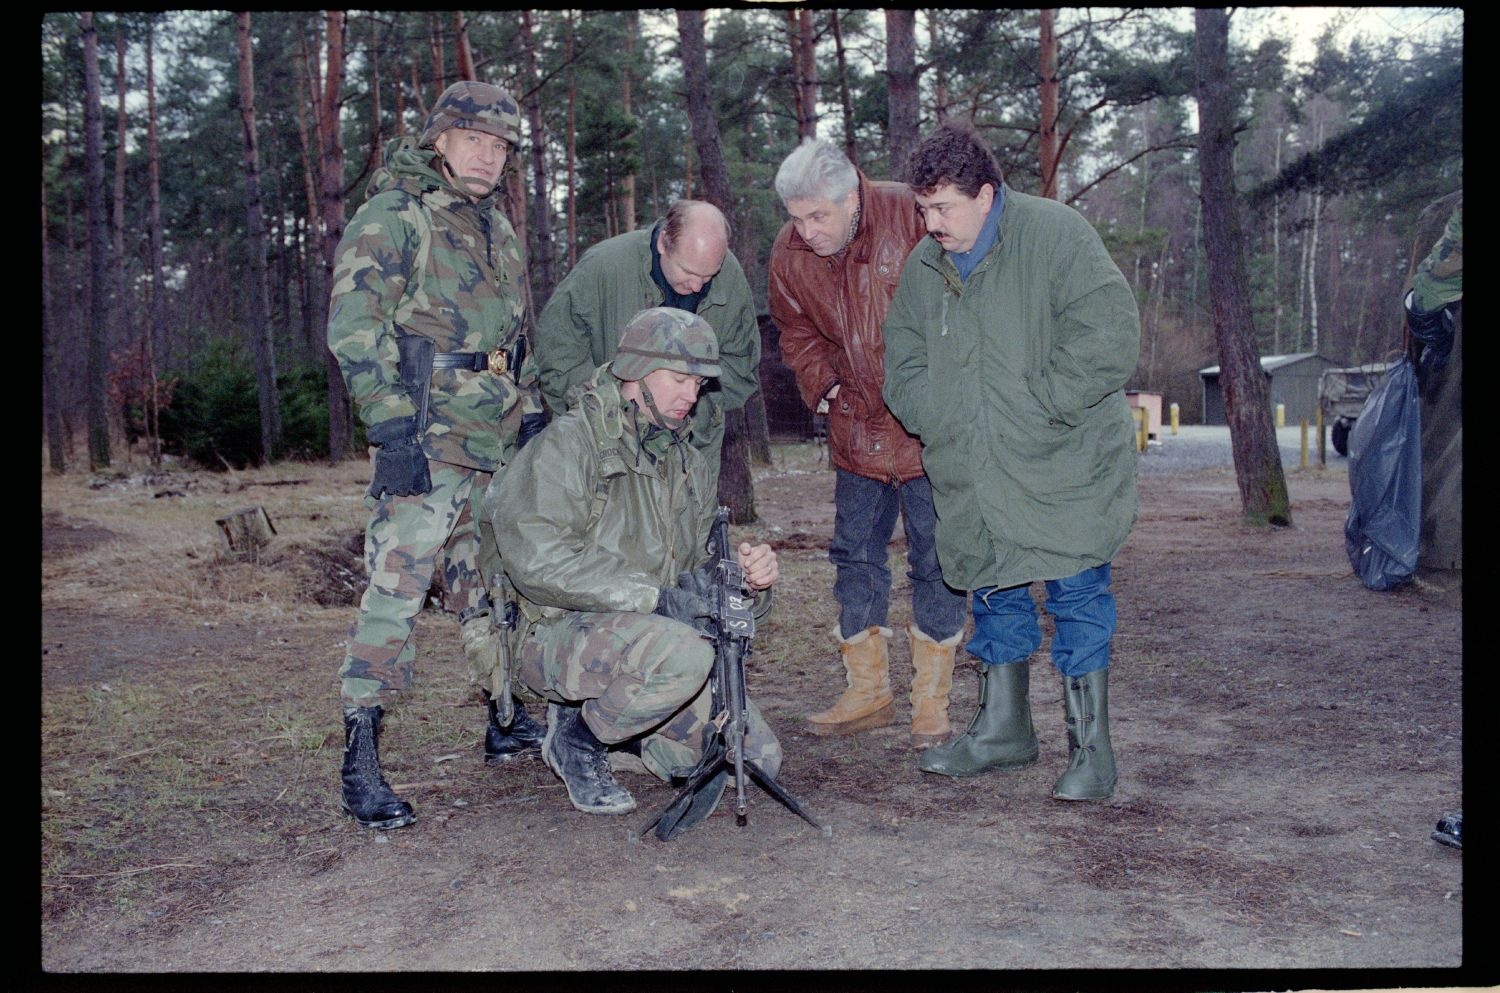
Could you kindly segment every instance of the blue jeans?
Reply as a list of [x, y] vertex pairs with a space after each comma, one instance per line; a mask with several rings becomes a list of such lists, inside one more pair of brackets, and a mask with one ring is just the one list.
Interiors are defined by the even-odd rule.
[[828, 557], [836, 569], [835, 594], [840, 606], [840, 634], [846, 639], [869, 627], [886, 625], [892, 574], [888, 566], [888, 545], [899, 513], [903, 517], [908, 546], [908, 576], [913, 586], [913, 617], [918, 628], [938, 642], [956, 635], [964, 625], [965, 596], [949, 588], [943, 581], [935, 544], [936, 520], [929, 481], [924, 475], [900, 484], [874, 480], [838, 468], [835, 489], [835, 527]]
[[[1056, 632], [1051, 645], [1052, 661], [1063, 676], [1077, 676], [1108, 667], [1111, 638], [1116, 625], [1116, 605], [1109, 588], [1110, 566], [1109, 562], [1063, 579], [1046, 581], [1046, 609], [1054, 617]], [[1042, 643], [1042, 634], [1029, 583], [1004, 589], [990, 587], [974, 590], [972, 604], [975, 621], [974, 635], [965, 648], [984, 664], [997, 665], [1024, 662]]]

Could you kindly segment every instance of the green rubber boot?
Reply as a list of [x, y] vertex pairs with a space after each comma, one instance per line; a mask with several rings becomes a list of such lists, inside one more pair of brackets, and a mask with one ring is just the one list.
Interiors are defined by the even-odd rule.
[[1069, 744], [1069, 766], [1052, 788], [1054, 798], [1065, 800], [1102, 800], [1111, 796], [1118, 779], [1108, 725], [1108, 669], [1100, 669], [1075, 677], [1063, 677], [1063, 697]]
[[1011, 770], [1028, 766], [1036, 761], [1039, 749], [1029, 706], [1029, 665], [1028, 661], [999, 665], [981, 664], [979, 708], [964, 733], [946, 743], [924, 750], [919, 757], [918, 768], [925, 772], [958, 777], [972, 776], [989, 769]]

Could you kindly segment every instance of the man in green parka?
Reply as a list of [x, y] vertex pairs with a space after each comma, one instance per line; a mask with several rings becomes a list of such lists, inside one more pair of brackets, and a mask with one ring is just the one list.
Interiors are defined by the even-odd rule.
[[[477, 681], [489, 668], [497, 640], [478, 563], [478, 538], [470, 503], [544, 417], [534, 362], [526, 358], [524, 270], [520, 245], [500, 203], [499, 183], [509, 153], [519, 138], [519, 107], [505, 89], [466, 80], [452, 85], [438, 99], [420, 137], [393, 140], [336, 252], [327, 340], [374, 451], [365, 552], [368, 579], [340, 673], [346, 744], [342, 777], [343, 806], [362, 826], [393, 830], [416, 820], [411, 805], [392, 792], [379, 767], [378, 742], [386, 707], [412, 682], [414, 621], [439, 570], [458, 618], [471, 673]], [[539, 749], [542, 728], [518, 706], [502, 727], [492, 695], [485, 750], [492, 761]]]
[[1064, 800], [1100, 800], [1112, 795], [1117, 776], [1108, 727], [1107, 673], [1116, 615], [1109, 569], [1137, 516], [1133, 421], [1122, 390], [1136, 363], [1141, 329], [1133, 294], [1089, 222], [1068, 206], [1008, 189], [992, 153], [970, 129], [945, 124], [922, 142], [910, 157], [910, 181], [930, 237], [911, 251], [885, 321], [885, 398], [892, 412], [923, 442], [923, 463], [934, 493], [939, 558], [946, 582], [971, 592], [975, 631], [966, 649], [980, 660], [980, 709], [964, 733], [921, 754], [921, 770], [955, 777], [1030, 765], [1039, 754], [1028, 698], [1030, 657], [1043, 640], [1029, 584], [1043, 580], [1055, 627], [1051, 657], [1061, 674], [1070, 759], [1051, 795]]
[[[713, 568], [706, 545], [718, 501], [709, 465], [688, 440], [692, 408], [704, 383], [723, 371], [714, 331], [701, 317], [674, 308], [650, 308], [624, 324], [615, 356], [572, 394], [573, 404], [493, 480], [481, 506], [481, 528], [492, 535], [508, 596], [518, 608], [513, 643], [522, 681], [549, 701], [543, 758], [564, 783], [574, 808], [590, 814], [624, 814], [636, 803], [612, 775], [609, 753], [629, 750], [661, 780], [694, 766], [701, 756], [704, 730], [713, 717], [708, 679], [714, 656], [707, 629]], [[773, 779], [781, 766], [781, 747], [754, 704], [750, 704], [745, 756]], [[737, 557], [751, 591], [769, 590], [779, 576], [776, 554], [767, 544], [740, 543]], [[728, 780], [725, 769], [703, 786], [681, 828], [712, 811]]]
[[568, 409], [567, 391], [587, 381], [598, 367], [612, 360], [623, 325], [643, 309], [663, 306], [698, 314], [714, 329], [719, 345], [721, 375], [700, 396], [692, 418], [692, 444], [704, 453], [713, 479], [717, 481], [726, 411], [742, 408], [759, 385], [760, 338], [750, 287], [739, 262], [729, 248], [729, 226], [721, 210], [705, 201], [679, 200], [652, 227], [619, 235], [592, 246], [556, 288], [537, 318], [536, 347], [542, 393], [555, 415]]

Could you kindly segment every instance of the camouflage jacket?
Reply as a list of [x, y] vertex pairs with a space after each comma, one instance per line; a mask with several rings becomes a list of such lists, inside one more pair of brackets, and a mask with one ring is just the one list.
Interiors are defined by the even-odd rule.
[[[594, 369], [612, 360], [622, 327], [641, 310], [663, 305], [664, 293], [652, 280], [651, 227], [608, 239], [591, 247], [561, 282], [538, 317], [536, 347], [542, 391], [555, 414], [565, 411], [569, 389], [588, 380]], [[738, 259], [730, 251], [696, 312], [713, 327], [719, 342], [722, 374], [701, 393], [693, 416], [693, 442], [699, 449], [718, 445], [723, 436], [723, 411], [741, 408], [759, 386], [760, 337], [750, 288]]]
[[1410, 287], [1415, 291], [1414, 305], [1417, 310], [1431, 313], [1462, 298], [1462, 255], [1463, 243], [1462, 220], [1462, 200], [1460, 200], [1447, 221], [1443, 234], [1417, 268]]
[[674, 585], [680, 573], [694, 568], [707, 559], [706, 544], [716, 508], [716, 495], [708, 462], [692, 445], [667, 443], [671, 436], [662, 431], [642, 444], [645, 419], [637, 420], [635, 404], [621, 398], [618, 380], [603, 365], [576, 394], [579, 402], [535, 437], [491, 483], [480, 514], [492, 532], [502, 565], [526, 618], [531, 621], [575, 611], [628, 611], [648, 613], [655, 609], [660, 587]]
[[[512, 348], [526, 329], [525, 274], [518, 240], [499, 204], [498, 190], [476, 203], [459, 193], [431, 166], [432, 152], [415, 148], [409, 137], [390, 144], [385, 166], [372, 177], [365, 202], [353, 216], [336, 251], [327, 342], [338, 363], [356, 410], [367, 427], [416, 414], [413, 399], [398, 377], [397, 335], [414, 334], [432, 339], [437, 352], [488, 352], [498, 347]], [[424, 449], [430, 459], [492, 472], [512, 455], [522, 414], [542, 412], [534, 360], [528, 358], [517, 381], [510, 374], [441, 368], [433, 372]]]

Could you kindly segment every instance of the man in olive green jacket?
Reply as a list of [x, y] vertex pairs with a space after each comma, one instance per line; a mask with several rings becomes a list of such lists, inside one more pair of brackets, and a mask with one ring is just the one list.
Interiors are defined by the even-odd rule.
[[922, 770], [956, 777], [1032, 764], [1039, 753], [1028, 701], [1029, 659], [1043, 639], [1028, 585], [1045, 580], [1048, 610], [1057, 624], [1050, 655], [1062, 675], [1070, 764], [1052, 790], [1058, 799], [1095, 800], [1109, 797], [1117, 779], [1107, 720], [1107, 670], [1116, 609], [1109, 590], [1110, 562], [1125, 540], [1137, 514], [1132, 418], [1122, 391], [1138, 357], [1140, 329], [1134, 296], [1091, 225], [1072, 208], [1006, 188], [992, 153], [972, 131], [945, 124], [914, 150], [909, 171], [930, 236], [909, 255], [885, 322], [885, 399], [896, 416], [921, 439], [938, 518], [937, 549], [946, 582], [971, 592], [976, 632], [966, 648], [981, 661], [980, 709], [963, 735], [921, 754]]
[[721, 373], [700, 395], [692, 420], [692, 444], [704, 453], [713, 479], [717, 480], [726, 411], [742, 408], [759, 385], [760, 338], [750, 287], [738, 260], [728, 249], [729, 225], [717, 207], [703, 201], [680, 200], [652, 227], [615, 236], [591, 247], [553, 292], [537, 320], [535, 349], [543, 395], [556, 416], [567, 410], [567, 391], [589, 379], [598, 367], [612, 360], [623, 325], [643, 309], [664, 306], [696, 313], [713, 328], [719, 343]]

